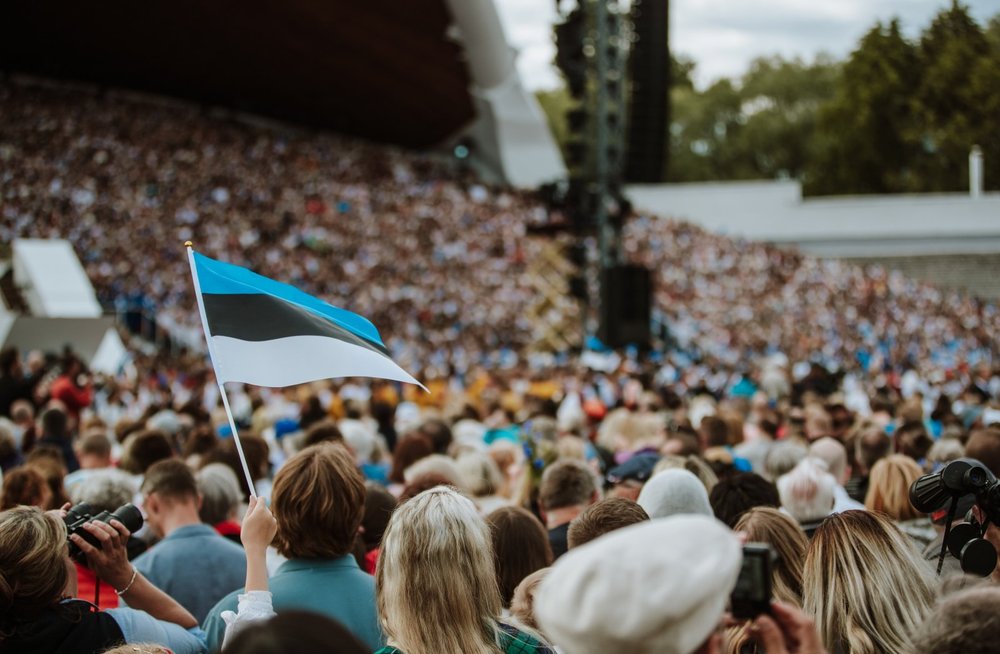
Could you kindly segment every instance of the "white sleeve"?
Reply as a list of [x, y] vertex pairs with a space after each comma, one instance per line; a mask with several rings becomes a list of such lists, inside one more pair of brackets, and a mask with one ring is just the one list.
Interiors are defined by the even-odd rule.
[[226, 624], [222, 648], [224, 649], [235, 636], [250, 625], [265, 621], [275, 616], [272, 601], [272, 594], [268, 591], [251, 591], [238, 595], [238, 614], [228, 610], [221, 613], [221, 618]]

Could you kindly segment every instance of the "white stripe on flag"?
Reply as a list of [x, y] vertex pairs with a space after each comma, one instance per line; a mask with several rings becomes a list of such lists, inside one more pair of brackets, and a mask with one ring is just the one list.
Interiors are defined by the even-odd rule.
[[417, 385], [426, 388], [389, 358], [375, 351], [339, 340], [323, 336], [306, 335], [262, 341], [246, 341], [225, 336], [212, 336], [216, 372], [222, 382], [238, 382], [267, 387], [282, 387], [335, 377], [364, 377], [383, 378]]

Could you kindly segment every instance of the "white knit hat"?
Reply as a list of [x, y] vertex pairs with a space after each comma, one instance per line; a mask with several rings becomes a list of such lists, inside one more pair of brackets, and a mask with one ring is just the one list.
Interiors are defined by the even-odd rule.
[[570, 551], [558, 560], [536, 594], [535, 607], [541, 628], [565, 654], [609, 654], [621, 651], [639, 654], [692, 654], [711, 634], [719, 624], [740, 569], [743, 554], [737, 537], [724, 525], [713, 518], [696, 515], [681, 515], [622, 528]]
[[642, 489], [637, 501], [652, 519], [664, 518], [679, 514], [697, 514], [713, 517], [713, 513], [704, 484], [693, 473], [684, 469], [676, 468], [662, 471], [651, 478]]

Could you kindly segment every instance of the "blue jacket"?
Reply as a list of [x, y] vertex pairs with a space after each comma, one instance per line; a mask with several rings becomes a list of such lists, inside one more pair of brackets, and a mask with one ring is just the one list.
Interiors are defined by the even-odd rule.
[[[373, 652], [385, 644], [376, 612], [375, 587], [374, 578], [359, 568], [353, 556], [346, 555], [332, 560], [290, 560], [281, 565], [269, 581], [275, 613], [293, 609], [315, 612], [338, 621]], [[225, 624], [220, 615], [225, 610], [238, 611], [238, 594], [243, 592], [242, 588], [222, 599], [210, 612], [202, 626], [208, 636], [209, 651], [220, 649], [225, 631]]]

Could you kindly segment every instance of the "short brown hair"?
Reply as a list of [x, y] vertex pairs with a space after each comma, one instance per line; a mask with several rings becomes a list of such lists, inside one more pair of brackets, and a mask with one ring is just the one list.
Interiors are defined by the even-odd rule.
[[192, 471], [184, 462], [178, 459], [166, 459], [153, 464], [146, 472], [141, 487], [141, 492], [145, 494], [157, 493], [161, 497], [173, 499], [196, 498], [200, 495], [196, 480]]
[[992, 428], [973, 430], [966, 444], [965, 456], [978, 460], [982, 463], [996, 475], [1000, 475], [1000, 430]]
[[543, 473], [539, 490], [539, 501], [544, 510], [553, 510], [568, 507], [588, 504], [597, 490], [595, 475], [585, 463], [575, 460], [561, 460], [551, 465]]
[[612, 531], [650, 519], [646, 511], [637, 503], [629, 499], [617, 497], [611, 497], [602, 500], [588, 507], [578, 517], [571, 521], [567, 536], [569, 549], [580, 546]]
[[29, 465], [16, 468], [9, 470], [3, 480], [2, 493], [0, 493], [0, 510], [6, 510], [21, 505], [35, 505], [44, 499], [47, 486], [47, 481], [44, 475], [36, 468]]
[[154, 464], [159, 461], [171, 458], [174, 454], [173, 448], [168, 437], [164, 432], [157, 430], [147, 430], [129, 437], [125, 445], [125, 455], [120, 465], [123, 469], [134, 474], [144, 474]]
[[925, 652], [937, 654], [977, 654], [995, 651], [997, 634], [1000, 629], [1000, 589], [990, 585], [968, 589], [942, 600], [910, 639], [915, 646], [912, 651], [921, 654]]
[[287, 461], [274, 478], [272, 499], [277, 528], [274, 544], [280, 554], [291, 559], [330, 559], [339, 557], [351, 552], [364, 513], [365, 489], [363, 477], [355, 465], [354, 459], [344, 446], [332, 443], [320, 443], [306, 448]]
[[491, 532], [496, 568], [497, 579], [504, 605], [509, 606], [513, 598], [515, 590], [522, 580], [539, 569], [547, 567], [553, 563], [553, 554], [546, 530], [540, 521], [532, 513], [520, 507], [510, 506], [494, 510], [485, 518]]
[[106, 434], [102, 431], [92, 431], [82, 437], [78, 447], [80, 454], [87, 454], [99, 457], [106, 458], [110, 457], [112, 449], [110, 440]]

